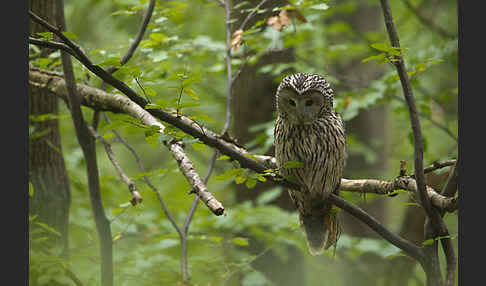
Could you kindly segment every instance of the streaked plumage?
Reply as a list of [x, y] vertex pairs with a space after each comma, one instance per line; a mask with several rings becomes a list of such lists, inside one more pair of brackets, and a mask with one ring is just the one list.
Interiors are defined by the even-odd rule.
[[[282, 175], [292, 177], [302, 186], [301, 190], [288, 189], [288, 191], [299, 213], [300, 222], [306, 236], [311, 255], [318, 255], [331, 246], [336, 244], [339, 234], [339, 227], [335, 214], [331, 212], [331, 205], [326, 199], [331, 192], [337, 193], [345, 162], [345, 137], [344, 126], [340, 116], [333, 108], [333, 99], [334, 93], [329, 84], [323, 77], [315, 74], [297, 73], [284, 78], [277, 89], [276, 98], [278, 116], [275, 126], [275, 155], [279, 169]], [[286, 161], [297, 161], [303, 163], [303, 168], [282, 168]]]

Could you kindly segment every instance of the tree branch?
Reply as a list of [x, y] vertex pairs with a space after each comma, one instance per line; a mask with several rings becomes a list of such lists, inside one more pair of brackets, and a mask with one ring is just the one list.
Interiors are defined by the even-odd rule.
[[[177, 225], [174, 219], [170, 213], [166, 205], [157, 188], [156, 188], [148, 177], [144, 175], [143, 178], [147, 185], [153, 190], [156, 195], [158, 199], [162, 209], [167, 218], [178, 233], [181, 234], [181, 230]], [[116, 130], [112, 129], [112, 131], [120, 142], [131, 152], [134, 157], [141, 171], [145, 173], [146, 170], [139, 156], [134, 148], [124, 139], [120, 135]], [[104, 115], [105, 120], [109, 123], [111, 123], [111, 121], [105, 113]]]
[[[420, 202], [426, 213], [429, 221], [425, 227], [426, 232], [429, 236], [436, 237], [448, 236], [448, 230], [437, 210], [432, 207], [431, 199], [427, 196], [423, 163], [423, 145], [420, 124], [413, 94], [411, 86], [402, 56], [394, 56], [395, 61], [393, 63], [397, 70], [401, 83], [404, 95], [407, 102], [410, 118], [414, 141], [414, 159], [415, 175]], [[440, 268], [438, 261], [437, 251], [427, 251], [428, 255], [427, 260], [420, 260], [427, 275], [427, 285], [442, 285], [442, 277], [440, 273]], [[400, 48], [399, 38], [394, 23], [391, 9], [387, 0], [380, 0], [381, 5], [383, 12], [386, 27], [390, 41], [392, 46]], [[450, 241], [449, 237], [441, 240], [444, 251], [446, 255], [451, 253]], [[435, 242], [432, 247], [437, 247]]]
[[367, 225], [385, 239], [394, 245], [401, 249], [408, 255], [414, 258], [419, 261], [423, 261], [423, 254], [421, 248], [406, 240], [395, 234], [390, 231], [374, 218], [360, 208], [351, 204], [340, 197], [333, 194], [332, 193], [329, 197], [332, 203], [358, 219]]
[[100, 135], [96, 132], [92, 126], [87, 126], [92, 135], [101, 142], [104, 146], [107, 155], [109, 159], [119, 175], [123, 182], [127, 185], [132, 197], [131, 204], [134, 206], [139, 203], [143, 200], [140, 194], [132, 180], [124, 173], [115, 157], [110, 144]]
[[448, 38], [455, 38], [454, 36], [444, 29], [436, 24], [436, 23], [429, 18], [425, 17], [421, 11], [415, 7], [407, 0], [402, 0], [402, 1], [405, 5], [419, 20], [421, 22], [432, 30], [438, 33], [443, 37]]
[[[129, 99], [119, 94], [109, 94], [99, 89], [80, 84], [77, 84], [77, 90], [81, 98], [84, 97], [87, 104], [91, 106], [101, 106], [103, 107], [112, 106], [115, 110], [120, 111], [141, 120], [143, 124], [150, 126], [155, 125], [159, 127], [162, 134], [165, 127], [148, 112]], [[179, 142], [164, 142], [178, 162], [179, 166], [187, 179], [196, 192], [197, 195], [203, 198], [203, 202], [207, 205], [210, 210], [217, 215], [223, 214], [224, 210], [222, 206], [207, 190], [199, 176], [194, 170], [193, 165], [181, 147]], [[36, 82], [41, 82], [46, 83], [46, 88], [57, 94], [65, 94], [65, 82], [61, 77], [49, 76], [41, 73], [31, 71], [29, 75], [30, 80]]]
[[[432, 216], [432, 210], [430, 202], [426, 194], [424, 170], [423, 169], [423, 143], [419, 119], [411, 86], [405, 66], [403, 58], [395, 56], [395, 61], [393, 62], [397, 70], [401, 83], [405, 99], [408, 107], [414, 140], [414, 156], [415, 176], [417, 180], [420, 201], [429, 217]], [[400, 48], [399, 38], [395, 27], [391, 10], [388, 0], [380, 0], [381, 5], [389, 38], [392, 46]]]
[[[369, 179], [359, 179], [357, 180], [341, 179], [341, 189], [344, 191], [367, 193], [372, 193], [386, 195], [395, 190], [404, 189], [413, 192], [417, 192], [417, 185], [412, 176], [402, 176], [390, 181], [384, 181]], [[136, 105], [128, 99], [120, 95], [107, 93], [102, 90], [79, 84], [78, 91], [83, 103], [89, 106], [94, 106], [109, 111], [111, 106], [116, 111], [126, 113], [136, 118], [140, 118], [141, 115], [128, 109], [123, 109], [122, 106], [126, 106], [125, 102], [129, 102], [128, 106]], [[44, 86], [55, 94], [62, 96], [65, 92], [65, 83], [63, 79], [57, 75], [51, 73], [45, 74], [36, 69], [31, 69], [29, 76], [30, 80], [37, 83], [40, 86]], [[437, 193], [431, 188], [427, 186], [427, 194], [434, 206], [450, 211], [454, 211], [457, 207], [457, 198], [447, 198]], [[276, 169], [276, 162], [274, 157], [262, 155], [250, 155], [258, 160], [258, 162], [252, 161], [258, 165], [260, 169], [248, 168], [254, 171], [270, 169]], [[455, 161], [453, 160], [437, 163], [428, 167], [426, 171], [432, 171], [449, 166]], [[241, 147], [236, 146], [229, 142], [223, 141], [237, 151], [240, 157], [248, 158], [250, 153]], [[209, 135], [214, 132], [205, 129], [205, 133]], [[138, 107], [141, 113], [148, 112]], [[276, 181], [277, 184], [286, 185], [280, 181]], [[229, 156], [233, 159], [238, 160], [238, 158]]]
[[[120, 64], [123, 65], [129, 61], [129, 60], [133, 55], [144, 35], [147, 27], [149, 23], [154, 10], [156, 0], [150, 0], [147, 10], [144, 15], [141, 25], [136, 37], [125, 54], [121, 60]], [[116, 72], [118, 69], [114, 66], [109, 66], [111, 67], [107, 68], [107, 72], [112, 73]]]
[[[415, 180], [408, 176], [402, 176], [390, 181], [385, 181], [370, 179], [359, 179], [355, 180], [341, 179], [341, 184], [340, 189], [343, 191], [366, 193], [371, 193], [385, 195], [392, 193], [393, 191], [403, 189], [417, 194], [417, 185]], [[427, 195], [431, 201], [432, 205], [445, 211], [452, 212], [457, 210], [457, 197], [451, 198], [447, 198], [436, 192], [433, 188], [427, 186]]]

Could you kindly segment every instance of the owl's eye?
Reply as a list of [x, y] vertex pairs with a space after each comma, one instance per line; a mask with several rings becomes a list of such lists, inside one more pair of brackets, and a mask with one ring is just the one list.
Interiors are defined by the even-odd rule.
[[305, 103], [306, 106], [311, 106], [313, 104], [313, 100], [307, 100]]
[[291, 99], [288, 99], [288, 103], [291, 105], [295, 107], [296, 105], [295, 101]]

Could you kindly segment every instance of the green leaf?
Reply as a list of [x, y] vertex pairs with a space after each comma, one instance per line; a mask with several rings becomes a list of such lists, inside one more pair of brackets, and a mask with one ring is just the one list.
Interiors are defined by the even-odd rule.
[[155, 90], [149, 87], [145, 87], [145, 91], [148, 96], [155, 97], [157, 94]]
[[63, 33], [63, 35], [72, 40], [76, 40], [78, 39], [77, 35], [71, 32], [67, 31], [61, 33]]
[[304, 166], [304, 164], [300, 162], [296, 161], [289, 161], [285, 162], [282, 166], [284, 168], [290, 169], [293, 168], [303, 168]]
[[62, 236], [59, 232], [52, 227], [47, 225], [47, 224], [40, 222], [35, 222], [35, 224], [46, 230], [51, 233], [56, 234], [58, 236]]
[[157, 42], [162, 42], [166, 37], [167, 39], [167, 36], [161, 33], [151, 33], [149, 36], [150, 39]]
[[253, 271], [243, 277], [242, 282], [242, 286], [259, 286], [272, 285], [269, 281], [265, 276], [265, 275], [258, 271]]
[[426, 246], [424, 245], [430, 245], [434, 243], [434, 239], [433, 238], [429, 238], [431, 239], [428, 239], [422, 242], [422, 245]]
[[168, 53], [168, 52], [164, 50], [160, 50], [158, 51], [152, 52], [147, 55], [147, 56], [155, 62], [159, 62], [165, 60], [169, 58]]
[[266, 182], [267, 180], [265, 177], [266, 174], [264, 175], [257, 173], [256, 176], [257, 180], [262, 182]]
[[206, 149], [206, 145], [203, 143], [199, 142], [195, 142], [191, 144], [194, 149], [198, 151], [201, 151]]
[[420, 205], [416, 203], [404, 203], [405, 206], [409, 207], [413, 206], [416, 207], [420, 207]]
[[145, 138], [148, 144], [153, 147], [157, 147], [158, 145], [158, 139], [161, 135], [161, 134], [157, 132], [155, 133], [147, 132]]
[[439, 236], [435, 238], [431, 238], [426, 240], [422, 242], [422, 245], [430, 245], [434, 243], [434, 241], [438, 241], [442, 239], [449, 238], [449, 239], [453, 239], [457, 236], [456, 235], [452, 236], [453, 235], [446, 235], [444, 236]]
[[226, 155], [223, 155], [218, 158], [215, 160], [223, 160], [232, 159], [230, 157]]
[[121, 58], [119, 57], [108, 57], [108, 58], [103, 61], [104, 62], [99, 63], [99, 65], [106, 66], [110, 66], [121, 67]]
[[236, 184], [240, 184], [246, 181], [247, 179], [247, 177], [244, 172], [242, 172], [236, 176], [235, 177], [235, 182]]
[[277, 187], [275, 188], [271, 188], [273, 189], [264, 192], [260, 195], [257, 197], [256, 202], [257, 205], [261, 205], [266, 204], [274, 200], [280, 196], [282, 192], [282, 188], [281, 187]]
[[329, 6], [323, 3], [319, 4], [317, 4], [315, 5], [309, 6], [309, 8], [317, 10], [326, 10], [330, 7]]
[[240, 237], [236, 237], [232, 239], [232, 241], [235, 245], [242, 246], [248, 246], [249, 244], [248, 239]]
[[243, 169], [241, 168], [237, 168], [235, 169], [231, 169], [215, 177], [214, 178], [215, 181], [223, 181], [231, 179], [237, 175], [241, 172], [243, 172]]
[[29, 192], [29, 197], [33, 197], [34, 193], [34, 188], [32, 182], [29, 181], [29, 187], [28, 194]]
[[255, 188], [255, 186], [257, 182], [257, 180], [253, 178], [248, 178], [245, 184], [247, 188], [252, 189], [254, 186]]
[[41, 40], [47, 40], [47, 41], [51, 39], [52, 39], [53, 33], [51, 32], [39, 32], [35, 34], [39, 35]]
[[240, 2], [232, 7], [234, 8], [232, 9], [239, 9], [239, 8], [249, 4], [249, 2], [247, 1], [244, 1]]
[[193, 99], [195, 100], [199, 100], [199, 98], [192, 89], [188, 88], [183, 88], [183, 92], [188, 95]]
[[422, 62], [423, 63], [420, 63], [414, 66], [414, 69], [420, 71], [425, 71], [427, 67], [426, 63]]
[[389, 52], [392, 50], [394, 50], [399, 49], [399, 48], [388, 45], [390, 44], [382, 43], [374, 43], [370, 45], [371, 47], [380, 51]]
[[370, 62], [368, 61], [379, 60], [384, 59], [386, 56], [386, 54], [384, 53], [380, 53], [379, 55], [371, 56], [366, 58], [361, 61], [363, 63]]

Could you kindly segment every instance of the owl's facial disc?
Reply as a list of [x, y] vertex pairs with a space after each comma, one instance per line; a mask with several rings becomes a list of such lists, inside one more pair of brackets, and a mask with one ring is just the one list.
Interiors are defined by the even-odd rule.
[[317, 118], [318, 118], [321, 107], [323, 105], [324, 97], [319, 92], [315, 91], [309, 91], [303, 94], [298, 94], [290, 89], [285, 89], [280, 92], [279, 98], [279, 112], [285, 116], [289, 122], [293, 124], [300, 125], [310, 124]]

